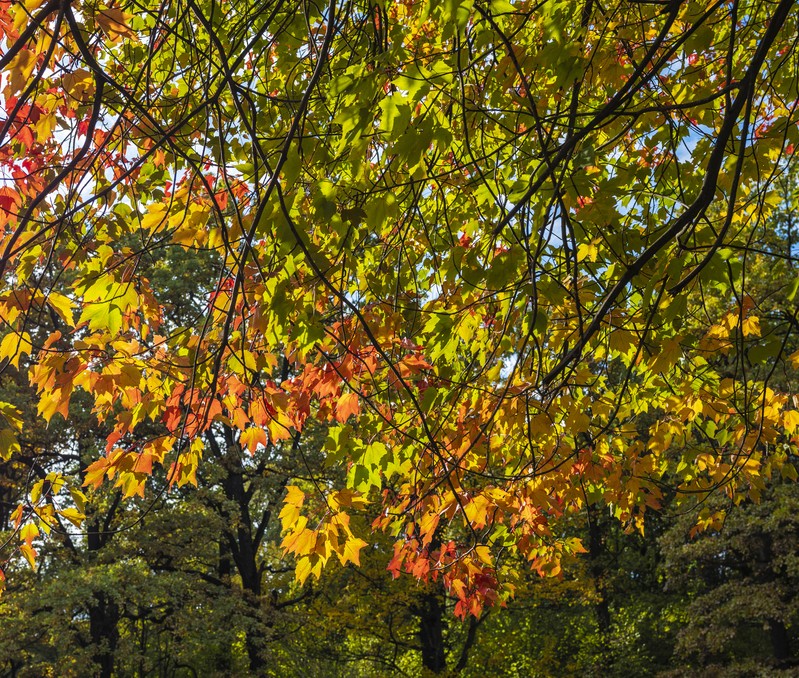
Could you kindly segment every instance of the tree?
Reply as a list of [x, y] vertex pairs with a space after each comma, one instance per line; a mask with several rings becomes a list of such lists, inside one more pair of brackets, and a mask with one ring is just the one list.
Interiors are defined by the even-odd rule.
[[[481, 2], [230, 2], [82, 4], [35, 1], [0, 5], [3, 83], [0, 315], [5, 323], [0, 358], [26, 369], [44, 421], [64, 416], [78, 390], [89, 395], [94, 415], [108, 429], [106, 450], [87, 467], [83, 484], [94, 488], [111, 478], [126, 496], [141, 493], [154, 465], [163, 465], [170, 485], [194, 484], [201, 458], [222, 426], [236, 447], [255, 453], [270, 445], [288, 444], [314, 421], [327, 424], [327, 458], [342, 471], [288, 485], [282, 517], [284, 551], [296, 558], [298, 579], [317, 576], [332, 557], [358, 564], [368, 536], [352, 516], [371, 510], [372, 527], [393, 537], [392, 572], [444, 583], [461, 618], [509, 597], [519, 576], [517, 554], [541, 575], [560, 575], [562, 560], [584, 549], [567, 527], [572, 515], [605, 506], [631, 530], [672, 491], [690, 503], [724, 487], [732, 497], [760, 492], [762, 468], [778, 469], [796, 449], [799, 413], [790, 393], [772, 389], [771, 377], [799, 361], [790, 349], [797, 315], [762, 319], [763, 300], [749, 284], [750, 254], [760, 251], [793, 263], [793, 254], [768, 251], [769, 222], [797, 142], [797, 8], [792, 1], [582, 3]], [[207, 259], [214, 277], [200, 286], [203, 308], [183, 326], [170, 323], [146, 262], [178, 247]], [[23, 500], [15, 524], [29, 555], [38, 529], [55, 521], [40, 498]], [[14, 457], [14, 415], [4, 408], [3, 457]], [[783, 292], [793, 301], [797, 284], [788, 279]]]
[[679, 663], [675, 662], [682, 674], [691, 671], [699, 675], [712, 671], [744, 672], [769, 666], [775, 673], [795, 667], [795, 632], [797, 616], [797, 585], [795, 567], [795, 531], [792, 526], [796, 501], [796, 486], [792, 483], [775, 485], [760, 505], [748, 502], [730, 511], [722, 530], [706, 534], [693, 540], [686, 540], [686, 521], [678, 521], [663, 539], [664, 571], [669, 588], [682, 594], [688, 599], [687, 622], [680, 631], [676, 652]]

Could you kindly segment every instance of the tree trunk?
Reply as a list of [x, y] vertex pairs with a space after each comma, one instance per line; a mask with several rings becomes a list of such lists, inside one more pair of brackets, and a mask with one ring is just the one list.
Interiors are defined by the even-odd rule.
[[781, 664], [787, 662], [790, 658], [790, 651], [789, 636], [786, 627], [782, 621], [775, 619], [769, 619], [770, 635], [774, 659]]
[[[102, 590], [93, 591], [92, 600], [88, 607], [90, 636], [96, 675], [102, 678], [110, 678], [113, 673], [115, 652], [119, 638], [119, 631], [118, 626], [120, 615], [118, 604]], [[87, 532], [87, 548], [90, 553], [97, 552], [104, 548], [108, 541], [109, 537], [106, 531], [111, 518], [118, 505], [118, 497], [105, 517], [104, 523], [100, 523], [99, 519], [93, 521], [89, 526]]]
[[225, 466], [227, 474], [223, 482], [223, 486], [226, 497], [237, 505], [239, 514], [235, 531], [231, 530], [228, 534], [228, 543], [224, 551], [220, 553], [220, 566], [224, 568], [223, 562], [227, 559], [227, 568], [231, 556], [241, 580], [244, 596], [252, 609], [253, 629], [246, 629], [245, 643], [249, 661], [249, 671], [256, 676], [264, 675], [266, 663], [261, 652], [263, 639], [258, 630], [261, 617], [260, 610], [262, 589], [260, 573], [257, 560], [258, 544], [253, 534], [253, 524], [250, 508], [251, 497], [244, 485], [244, 468], [240, 458], [241, 450], [226, 429], [226, 441]]
[[107, 596], [103, 591], [94, 592], [94, 602], [89, 608], [90, 633], [93, 649], [93, 658], [99, 678], [111, 678], [114, 666], [114, 655], [119, 637], [118, 627], [119, 617], [119, 608], [115, 601]]
[[436, 592], [432, 591], [425, 594], [417, 611], [420, 620], [419, 637], [421, 644], [423, 666], [433, 673], [437, 674], [444, 671], [446, 667], [446, 660], [444, 644], [444, 624], [443, 619], [444, 609]]
[[607, 591], [605, 581], [605, 567], [603, 561], [605, 550], [600, 514], [594, 506], [588, 506], [589, 540], [589, 554], [590, 568], [597, 596], [597, 601], [595, 605], [595, 613], [599, 630], [603, 636], [610, 631], [611, 621]]

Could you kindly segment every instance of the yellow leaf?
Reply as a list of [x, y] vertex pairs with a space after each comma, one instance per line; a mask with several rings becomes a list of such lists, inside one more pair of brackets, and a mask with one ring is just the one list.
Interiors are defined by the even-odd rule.
[[582, 243], [578, 245], [577, 254], [577, 259], [579, 263], [585, 260], [592, 261], [596, 261], [598, 254], [597, 240], [595, 240], [589, 243]]
[[37, 409], [40, 415], [48, 422], [51, 420], [54, 414], [59, 413], [63, 416], [65, 420], [68, 419], [68, 414], [71, 391], [59, 388], [55, 388], [49, 393], [43, 393], [38, 404]]
[[51, 472], [46, 475], [46, 481], [51, 484], [50, 493], [54, 495], [60, 492], [66, 482], [64, 478], [60, 473], [55, 472]]
[[244, 447], [253, 455], [259, 446], [266, 447], [268, 441], [266, 431], [262, 428], [257, 426], [253, 426], [240, 433], [240, 444]]
[[464, 512], [468, 521], [473, 528], [478, 530], [485, 527], [487, 519], [487, 512], [491, 503], [489, 499], [482, 495], [477, 495], [468, 503], [464, 507]]
[[793, 410], [788, 410], [783, 413], [783, 419], [785, 428], [791, 433], [795, 432], [799, 426], [799, 411]]
[[281, 510], [279, 516], [283, 530], [286, 531], [295, 525], [300, 516], [300, 508], [294, 505], [286, 503]]
[[304, 516], [299, 516], [293, 530], [284, 537], [281, 543], [281, 547], [285, 553], [292, 553], [296, 555], [305, 555], [311, 552], [316, 540], [316, 532], [307, 528], [307, 518]]
[[422, 537], [423, 545], [426, 546], [431, 543], [436, 529], [440, 520], [440, 515], [436, 513], [426, 513], [422, 518], [419, 525], [420, 533]]
[[85, 506], [87, 499], [84, 493], [77, 489], [72, 488], [70, 491], [72, 498], [76, 505], [77, 509], [81, 514], [85, 513]]
[[30, 498], [31, 504], [36, 505], [39, 501], [42, 495], [44, 484], [44, 480], [41, 479], [34, 483], [30, 493]]
[[144, 230], [153, 230], [160, 227], [165, 224], [167, 218], [166, 205], [159, 203], [153, 203], [148, 208], [148, 212], [141, 219], [141, 228]]
[[284, 502], [291, 505], [298, 507], [298, 508], [302, 506], [304, 501], [305, 495], [299, 487], [291, 485], [286, 487], [287, 493]]
[[17, 528], [21, 522], [23, 513], [23, 505], [19, 504], [12, 513], [9, 518], [9, 521]]
[[363, 508], [367, 506], [369, 502], [361, 493], [354, 490], [347, 489], [343, 489], [332, 494], [330, 498], [331, 503], [336, 507], [342, 506], [344, 507]]
[[31, 568], [35, 568], [35, 559], [38, 553], [28, 544], [21, 544], [20, 547], [20, 551], [25, 558], [29, 564]]
[[21, 431], [23, 422], [21, 413], [19, 409], [7, 402], [0, 401], [0, 415], [14, 430]]
[[86, 468], [84, 481], [82, 485], [85, 487], [91, 485], [96, 489], [100, 486], [109, 467], [108, 459], [105, 457], [101, 457]]
[[742, 331], [744, 337], [752, 336], [757, 337], [761, 337], [761, 331], [758, 317], [753, 315], [742, 321]]
[[26, 331], [20, 334], [12, 332], [5, 336], [0, 344], [0, 361], [7, 359], [12, 366], [18, 367], [22, 354], [30, 355], [32, 348], [30, 336]]
[[93, 96], [95, 89], [95, 84], [94, 79], [90, 71], [81, 67], [62, 76], [62, 85], [69, 98], [75, 102], [82, 103], [88, 100]]
[[482, 563], [483, 562], [486, 566], [491, 566], [493, 562], [490, 551], [489, 546], [482, 545], [475, 547], [475, 553]]
[[367, 546], [367, 542], [359, 538], [353, 538], [347, 540], [344, 546], [342, 557], [340, 555], [341, 564], [344, 565], [348, 562], [353, 562], [356, 566], [360, 566], [360, 551], [363, 547]]
[[9, 428], [0, 429], [0, 457], [5, 461], [10, 460], [14, 453], [20, 451], [20, 446], [16, 436], [13, 430]]
[[793, 464], [787, 462], [782, 465], [780, 471], [783, 478], [795, 481], [799, 478], [799, 474], [797, 474], [797, 471]]
[[9, 65], [6, 71], [10, 88], [14, 93], [22, 91], [28, 83], [37, 61], [37, 56], [35, 52], [27, 49], [21, 49]]
[[66, 508], [58, 511], [61, 516], [65, 518], [77, 527], [80, 527], [86, 516], [75, 508]]
[[31, 522], [26, 524], [21, 528], [19, 533], [21, 541], [31, 544], [34, 538], [36, 538], [40, 533], [38, 528], [35, 523]]
[[295, 570], [295, 579], [302, 585], [306, 581], [312, 570], [312, 565], [309, 557], [305, 557], [298, 560]]
[[74, 320], [72, 308], [72, 301], [67, 297], [58, 293], [52, 292], [47, 295], [47, 301], [50, 305], [57, 313], [68, 325], [73, 326], [74, 324]]

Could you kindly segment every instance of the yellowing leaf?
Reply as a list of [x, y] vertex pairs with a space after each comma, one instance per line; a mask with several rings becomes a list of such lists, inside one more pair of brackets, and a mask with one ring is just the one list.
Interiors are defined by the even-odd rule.
[[299, 487], [292, 485], [286, 487], [287, 494], [283, 502], [298, 507], [302, 507], [305, 497], [305, 495]]
[[69, 507], [64, 509], [59, 510], [58, 513], [72, 523], [75, 527], [80, 527], [85, 519], [85, 515], [76, 509]]
[[0, 458], [6, 461], [10, 460], [14, 453], [19, 452], [21, 449], [17, 438], [14, 431], [9, 428], [0, 429]]
[[369, 504], [368, 500], [358, 492], [350, 489], [344, 489], [332, 494], [330, 498], [331, 503], [336, 507], [341, 506], [346, 507], [363, 508]]
[[21, 49], [9, 65], [6, 71], [10, 88], [14, 92], [21, 92], [25, 87], [29, 81], [37, 61], [37, 56], [35, 52], [27, 49]]
[[47, 295], [47, 301], [61, 318], [65, 322], [71, 327], [74, 323], [73, 310], [73, 302], [67, 297], [58, 293], [52, 292]]
[[485, 545], [482, 545], [475, 547], [475, 553], [482, 563], [488, 566], [492, 566], [493, 562], [490, 551], [489, 547]]
[[84, 493], [77, 489], [73, 488], [69, 490], [72, 498], [76, 505], [77, 509], [81, 514], [85, 513], [85, 506], [87, 499]]
[[115, 42], [121, 38], [135, 39], [137, 36], [128, 26], [131, 15], [124, 12], [117, 8], [109, 8], [101, 11], [95, 15], [95, 21], [111, 41]]
[[35, 523], [29, 522], [22, 527], [19, 532], [20, 540], [27, 543], [27, 544], [31, 544], [34, 538], [36, 538], [40, 533], [38, 528]]
[[352, 538], [347, 540], [344, 546], [342, 555], [340, 557], [341, 564], [344, 565], [348, 562], [353, 562], [356, 566], [360, 566], [360, 551], [363, 547], [367, 546], [367, 542], [359, 538]]
[[18, 368], [20, 359], [23, 354], [30, 355], [32, 348], [30, 336], [26, 331], [19, 334], [12, 332], [5, 336], [0, 344], [0, 361], [7, 359], [11, 365]]
[[27, 561], [31, 568], [35, 568], [35, 559], [38, 554], [33, 547], [26, 543], [20, 545], [20, 551]]
[[84, 307], [81, 316], [79, 320], [79, 324], [87, 323], [90, 330], [97, 330], [101, 331], [106, 330], [112, 336], [118, 335], [122, 326], [122, 310], [115, 305], [109, 302], [99, 302], [97, 303], [87, 303]]
[[742, 332], [744, 337], [752, 336], [757, 337], [761, 337], [761, 330], [758, 316], [751, 315], [742, 321]]
[[598, 249], [595, 242], [588, 243], [582, 243], [578, 245], [577, 255], [578, 263], [586, 260], [591, 262], [596, 261], [598, 254]]
[[242, 446], [248, 450], [251, 455], [255, 453], [259, 446], [266, 447], [268, 441], [266, 431], [262, 428], [257, 426], [253, 426], [240, 433], [240, 442]]

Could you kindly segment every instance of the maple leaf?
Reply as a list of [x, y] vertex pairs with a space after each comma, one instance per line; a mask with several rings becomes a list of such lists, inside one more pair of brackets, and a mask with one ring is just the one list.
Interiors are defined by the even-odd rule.
[[340, 558], [341, 564], [345, 565], [350, 562], [357, 566], [360, 566], [360, 553], [361, 549], [367, 546], [367, 542], [359, 538], [348, 538], [343, 547], [343, 552]]
[[33, 539], [37, 537], [40, 533], [38, 528], [35, 523], [29, 522], [22, 527], [19, 532], [20, 540], [31, 546]]
[[24, 543], [20, 545], [19, 549], [22, 554], [25, 558], [31, 568], [35, 570], [35, 561], [38, 554], [36, 550], [28, 543]]
[[[782, 229], [796, 196], [761, 177], [791, 178], [796, 123], [785, 103], [795, 100], [793, 2], [780, 0], [746, 8], [746, 30], [738, 30], [725, 3], [646, 14], [643, 40], [628, 40], [628, 12], [548, 10], [509, 3], [383, 3], [361, 21], [346, 21], [338, 2], [324, 10], [309, 6], [307, 40], [292, 22], [237, 6], [229, 10], [239, 36], [264, 28], [274, 49], [225, 36], [223, 18], [192, 5], [185, 21], [146, 3], [133, 16], [120, 6], [63, 7], [30, 0], [0, 7], [4, 46], [4, 145], [0, 151], [0, 359], [37, 390], [36, 425], [89, 410], [108, 442], [105, 458], [87, 459], [82, 484], [96, 489], [109, 480], [126, 497], [143, 495], [145, 480], [172, 453], [168, 484], [202, 484], [201, 464], [222, 464], [226, 449], [203, 458], [203, 440], [218, 448], [232, 439], [255, 458], [242, 467], [264, 469], [271, 456], [285, 464], [286, 477], [312, 478], [313, 494], [290, 485], [280, 514], [284, 551], [296, 556], [298, 580], [318, 575], [332, 554], [357, 565], [364, 542], [351, 535], [356, 514], [374, 506], [370, 522], [395, 544], [392, 575], [404, 568], [423, 580], [447, 577], [463, 617], [496, 603], [500, 586], [490, 568], [501, 550], [546, 576], [559, 576], [578, 549], [567, 536], [588, 506], [602, 508], [628, 528], [643, 529], [645, 511], [672, 500], [681, 506], [722, 486], [733, 502], [764, 493], [769, 472], [792, 477], [798, 420], [791, 386], [799, 361], [789, 329], [797, 287]], [[57, 517], [53, 483], [35, 481], [29, 491], [44, 536]], [[0, 428], [0, 456], [21, 462], [20, 425], [4, 415]], [[390, 68], [372, 67], [375, 29], [392, 44]], [[660, 134], [669, 111], [701, 135]], [[162, 65], [167, 61], [206, 75], [189, 83]], [[230, 104], [236, 81], [250, 83], [244, 107]], [[199, 122], [210, 115], [225, 140], [221, 148]], [[735, 143], [745, 120], [754, 130], [742, 154]], [[330, 420], [323, 454], [306, 455]], [[169, 443], [146, 443], [145, 434], [170, 432]], [[729, 88], [720, 110], [720, 80], [748, 85]], [[327, 465], [320, 476], [306, 462], [323, 456]], [[150, 49], [142, 51], [136, 31], [147, 29]], [[474, 42], [467, 61], [449, 57]]]
[[58, 510], [58, 514], [65, 518], [76, 527], [80, 527], [85, 519], [85, 515], [77, 509], [69, 507]]
[[95, 489], [99, 488], [109, 468], [108, 458], [104, 457], [101, 457], [89, 465], [85, 470], [85, 477], [83, 482], [83, 486], [91, 486]]
[[761, 336], [760, 320], [757, 316], [751, 315], [742, 321], [742, 332], [744, 337], [748, 337], [750, 336], [757, 337]]
[[38, 57], [34, 51], [27, 49], [21, 49], [9, 65], [7, 70], [9, 81], [9, 85], [11, 92], [20, 92], [23, 90], [30, 78], [37, 61]]
[[358, 416], [360, 409], [359, 397], [357, 393], [347, 393], [340, 396], [335, 407], [335, 418], [341, 423], [345, 423], [350, 416]]
[[243, 447], [249, 451], [251, 455], [255, 453], [259, 446], [266, 447], [268, 443], [267, 434], [263, 428], [256, 426], [252, 426], [241, 432], [239, 440]]
[[280, 547], [286, 552], [298, 555], [307, 555], [313, 551], [316, 546], [319, 535], [316, 531], [307, 528], [300, 522], [298, 527], [284, 537]]
[[19, 361], [22, 355], [29, 355], [33, 349], [30, 336], [28, 332], [23, 332], [19, 334], [12, 332], [4, 337], [0, 343], [0, 361], [6, 359], [9, 363], [15, 367], [19, 367]]
[[124, 12], [118, 8], [108, 8], [100, 11], [94, 17], [95, 21], [107, 36], [111, 42], [116, 42], [123, 38], [132, 39], [136, 39], [136, 33], [129, 28], [129, 23], [131, 15]]

